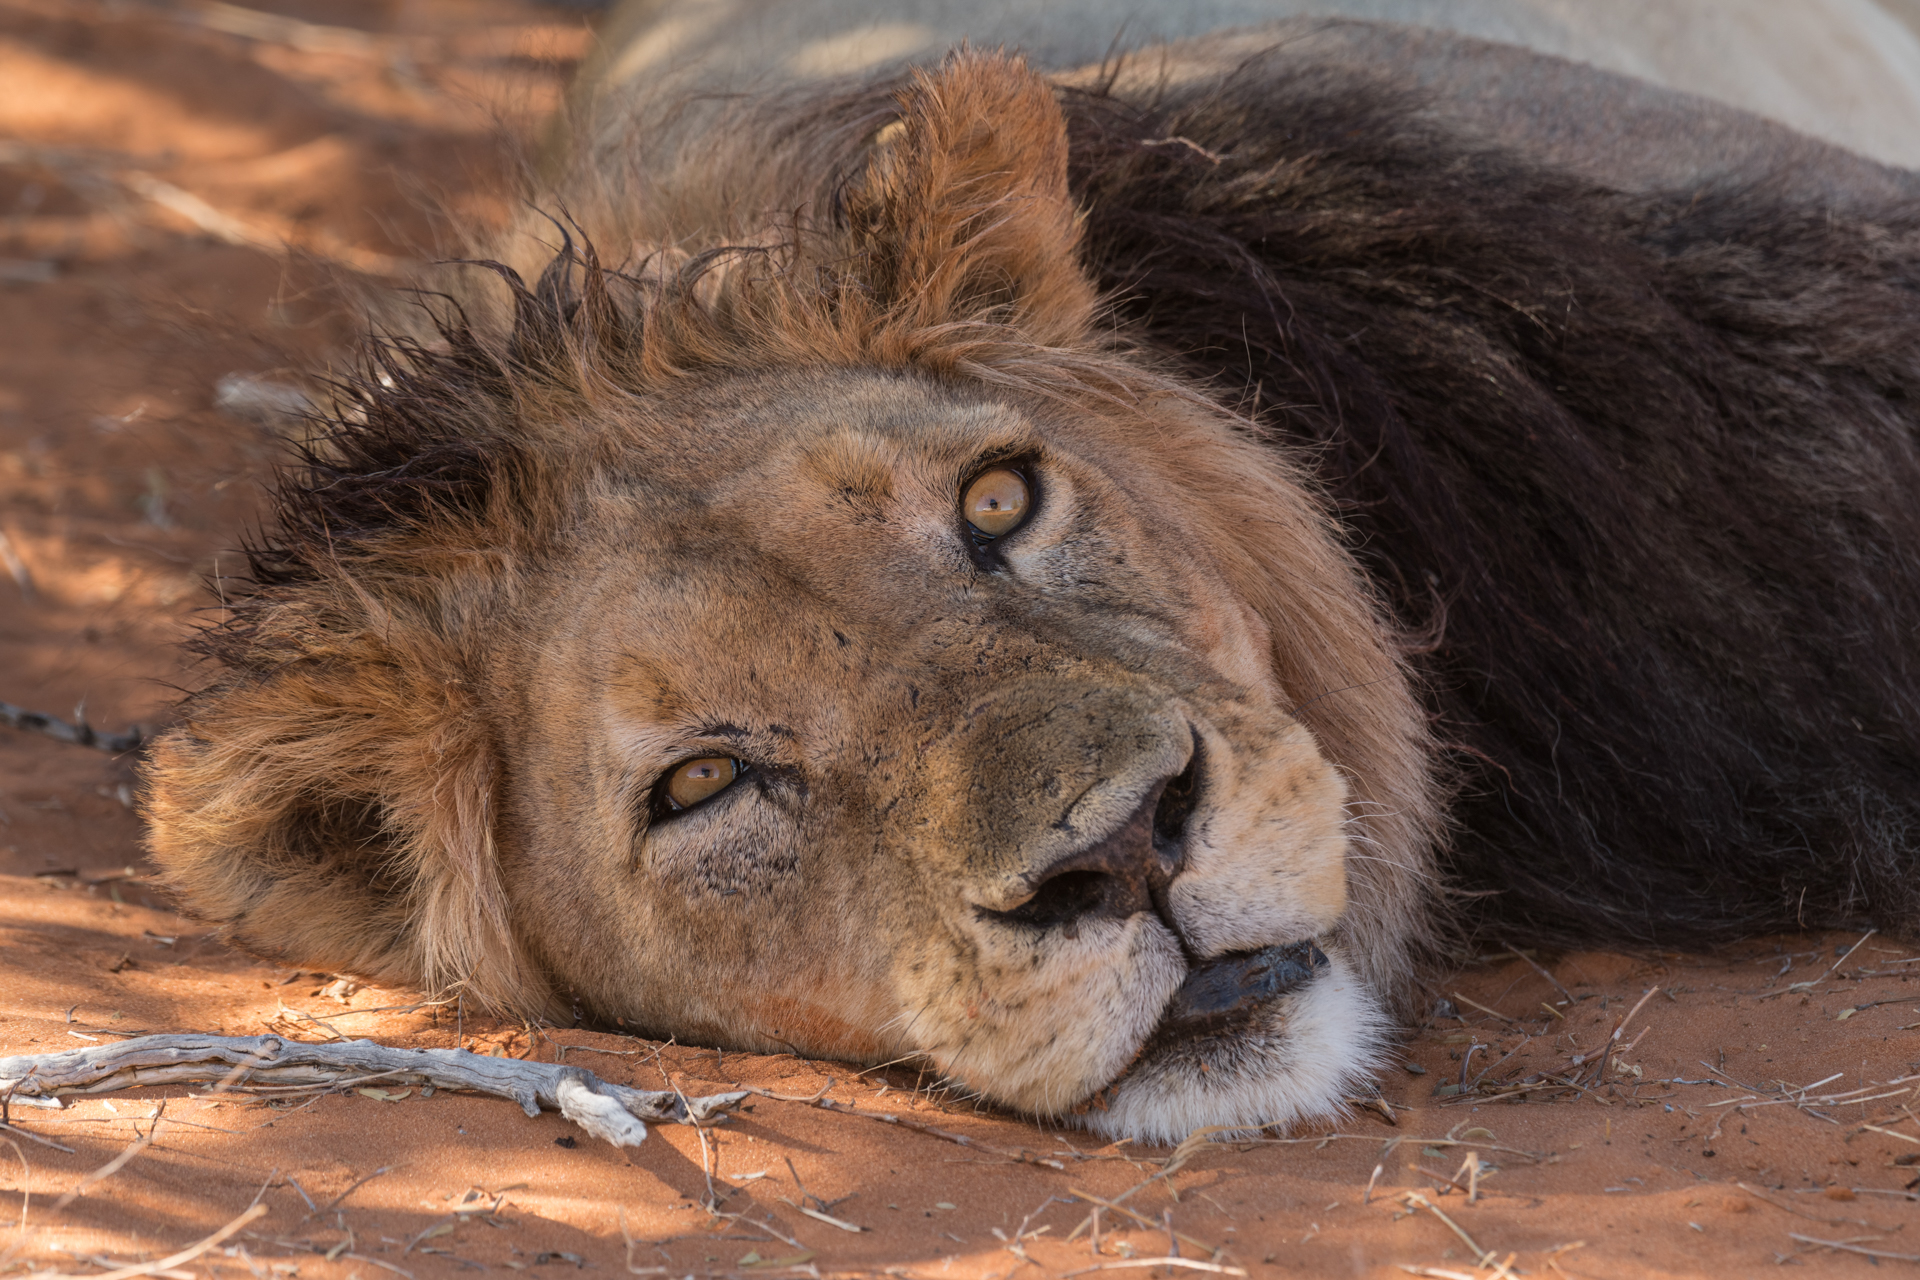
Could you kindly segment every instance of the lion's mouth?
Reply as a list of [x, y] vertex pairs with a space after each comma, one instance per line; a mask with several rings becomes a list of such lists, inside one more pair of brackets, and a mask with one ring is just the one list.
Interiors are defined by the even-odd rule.
[[1329, 959], [1311, 940], [1222, 955], [1193, 968], [1173, 997], [1146, 1046], [1147, 1051], [1205, 1036], [1231, 1035], [1249, 1026], [1274, 999], [1304, 987], [1330, 965]]
[[1204, 1064], [1207, 1042], [1230, 1041], [1252, 1031], [1277, 998], [1304, 990], [1332, 963], [1312, 940], [1221, 955], [1192, 969], [1169, 1003], [1160, 1022], [1121, 1072], [1073, 1110], [1082, 1115], [1095, 1108], [1105, 1111], [1128, 1077], [1142, 1066], [1198, 1050]]

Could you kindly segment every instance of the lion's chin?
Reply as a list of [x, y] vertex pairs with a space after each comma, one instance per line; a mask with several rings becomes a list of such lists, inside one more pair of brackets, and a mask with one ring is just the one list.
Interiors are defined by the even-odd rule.
[[1313, 978], [1265, 1001], [1250, 1019], [1230, 1031], [1203, 1031], [1185, 1038], [1156, 1035], [1133, 1066], [1075, 1118], [1105, 1137], [1155, 1143], [1176, 1143], [1197, 1129], [1218, 1126], [1246, 1131], [1280, 1127], [1345, 1111], [1345, 1099], [1366, 1084], [1384, 1062], [1392, 1026], [1382, 1006], [1340, 953], [1333, 949]]

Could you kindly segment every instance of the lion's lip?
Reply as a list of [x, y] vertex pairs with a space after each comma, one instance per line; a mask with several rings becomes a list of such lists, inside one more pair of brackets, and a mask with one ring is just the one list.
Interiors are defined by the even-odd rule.
[[1229, 1032], [1250, 1021], [1275, 998], [1307, 985], [1331, 962], [1311, 940], [1222, 955], [1193, 968], [1175, 993], [1151, 1038], [1155, 1045]]
[[1203, 1064], [1209, 1052], [1208, 1042], [1229, 1039], [1252, 1029], [1263, 1012], [1279, 997], [1304, 989], [1332, 963], [1312, 940], [1220, 955], [1193, 968], [1172, 997], [1158, 1024], [1121, 1072], [1074, 1109], [1080, 1115], [1095, 1107], [1106, 1109], [1135, 1070], [1151, 1063], [1199, 1054]]

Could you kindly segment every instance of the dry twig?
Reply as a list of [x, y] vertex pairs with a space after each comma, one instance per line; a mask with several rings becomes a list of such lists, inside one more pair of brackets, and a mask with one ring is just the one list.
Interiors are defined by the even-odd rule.
[[1822, 1240], [1797, 1233], [1789, 1232], [1789, 1237], [1797, 1241], [1836, 1250], [1855, 1253], [1874, 1258], [1882, 1258], [1910, 1262], [1920, 1262], [1920, 1254], [1905, 1254], [1869, 1249], [1852, 1242]]
[[688, 1100], [673, 1092], [639, 1090], [610, 1083], [578, 1067], [480, 1055], [457, 1049], [400, 1049], [362, 1040], [313, 1045], [276, 1036], [230, 1037], [185, 1034], [148, 1036], [61, 1053], [0, 1058], [0, 1087], [16, 1087], [23, 1096], [51, 1097], [79, 1093], [95, 1094], [144, 1085], [222, 1080], [239, 1064], [256, 1061], [252, 1077], [301, 1084], [332, 1084], [371, 1073], [397, 1075], [403, 1083], [485, 1092], [515, 1100], [532, 1117], [543, 1108], [558, 1111], [591, 1134], [617, 1145], [636, 1145], [647, 1136], [643, 1119], [697, 1124], [733, 1108], [748, 1095], [741, 1091]]

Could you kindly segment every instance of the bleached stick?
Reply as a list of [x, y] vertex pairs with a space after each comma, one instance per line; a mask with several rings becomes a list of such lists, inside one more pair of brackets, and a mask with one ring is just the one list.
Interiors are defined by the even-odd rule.
[[327, 1085], [379, 1073], [391, 1082], [484, 1092], [516, 1100], [530, 1117], [542, 1109], [557, 1110], [591, 1134], [618, 1146], [638, 1145], [646, 1136], [645, 1120], [700, 1124], [727, 1112], [749, 1096], [745, 1090], [685, 1100], [677, 1092], [641, 1090], [610, 1083], [579, 1067], [481, 1055], [458, 1049], [402, 1049], [360, 1039], [315, 1045], [274, 1036], [234, 1037], [166, 1033], [57, 1053], [0, 1058], [0, 1094], [11, 1090], [17, 1098], [103, 1093], [131, 1087], [188, 1082], [218, 1082], [240, 1074], [246, 1081]]

